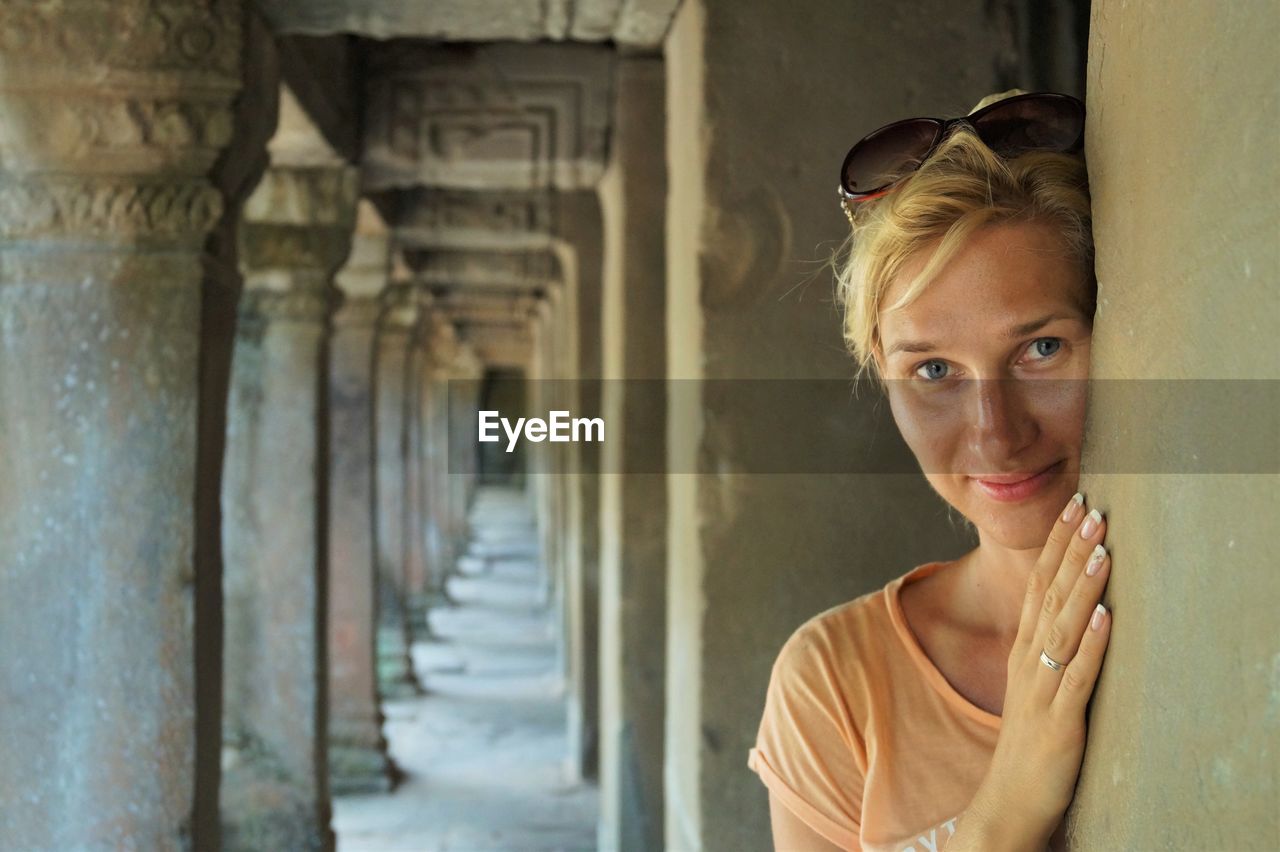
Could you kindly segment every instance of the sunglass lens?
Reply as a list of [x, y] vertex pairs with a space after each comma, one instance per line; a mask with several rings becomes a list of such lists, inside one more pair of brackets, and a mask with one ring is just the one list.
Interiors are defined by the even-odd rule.
[[853, 147], [845, 158], [841, 175], [843, 189], [850, 193], [867, 193], [883, 187], [917, 168], [935, 141], [940, 127], [939, 123], [930, 119], [911, 119], [889, 125], [867, 136]]
[[999, 101], [972, 122], [979, 136], [993, 151], [1006, 156], [1024, 151], [1041, 149], [1063, 151], [1072, 149], [1079, 142], [1085, 117], [1079, 101], [1062, 96], [1011, 98], [1005, 106]]

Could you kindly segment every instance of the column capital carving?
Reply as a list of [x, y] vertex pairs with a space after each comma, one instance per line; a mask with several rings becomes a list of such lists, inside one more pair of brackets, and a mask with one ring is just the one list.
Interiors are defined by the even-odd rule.
[[349, 166], [283, 167], [271, 166], [246, 202], [239, 229], [239, 250], [241, 266], [247, 276], [265, 270], [297, 270], [318, 271], [330, 276], [346, 261], [351, 250], [358, 195], [358, 172]]
[[67, 0], [63, 3], [7, 3], [0, 6], [0, 110], [5, 114], [0, 139], [0, 237], [24, 241], [65, 238], [132, 245], [145, 241], [197, 243], [222, 214], [222, 200], [205, 176], [232, 135], [231, 104], [239, 89], [243, 6], [236, 0]]
[[397, 281], [391, 283], [381, 294], [381, 303], [382, 311], [379, 318], [379, 326], [382, 333], [397, 333], [407, 335], [413, 331], [419, 315], [419, 287], [410, 281]]

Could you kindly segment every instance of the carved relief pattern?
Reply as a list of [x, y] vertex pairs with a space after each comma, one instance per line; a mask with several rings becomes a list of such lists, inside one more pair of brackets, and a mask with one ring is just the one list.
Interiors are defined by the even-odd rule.
[[0, 51], [7, 57], [25, 63], [47, 61], [58, 63], [48, 70], [61, 71], [69, 67], [90, 68], [108, 67], [122, 70], [211, 72], [233, 78], [238, 77], [242, 6], [237, 0], [67, 0], [61, 3], [36, 3], [7, 0], [0, 4]]
[[549, 232], [551, 228], [550, 198], [546, 193], [462, 192], [443, 190], [431, 190], [416, 194], [407, 200], [412, 211], [399, 224], [417, 228], [442, 229], [469, 229], [499, 232]]
[[212, 226], [222, 213], [223, 201], [217, 190], [203, 180], [176, 180], [164, 183], [136, 183], [127, 179], [104, 177], [56, 177], [13, 179], [0, 176], [0, 235], [13, 238], [77, 235], [107, 236], [114, 235], [124, 239], [146, 235], [180, 236], [203, 232]]
[[533, 61], [530, 54], [513, 49], [483, 48], [474, 55], [455, 55], [408, 49], [387, 51], [375, 70], [371, 90], [371, 117], [365, 159], [367, 184], [374, 187], [426, 185], [481, 189], [489, 187], [574, 189], [594, 185], [604, 168], [612, 62], [606, 55], [562, 56], [560, 64]]
[[0, 110], [6, 115], [0, 133], [0, 235], [24, 239], [67, 236], [126, 241], [141, 237], [190, 239], [215, 224], [224, 207], [217, 191], [203, 178], [232, 137], [231, 103], [240, 85], [239, 67], [243, 5], [237, 0], [63, 0], [55, 2], [0, 1]]

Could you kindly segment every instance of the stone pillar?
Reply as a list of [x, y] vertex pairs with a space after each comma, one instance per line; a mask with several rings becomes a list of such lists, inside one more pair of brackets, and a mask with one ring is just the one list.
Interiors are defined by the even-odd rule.
[[621, 58], [617, 66], [612, 160], [599, 187], [604, 218], [605, 271], [602, 313], [604, 420], [609, 430], [603, 449], [600, 504], [601, 806], [599, 848], [639, 852], [662, 847], [665, 658], [666, 592], [666, 485], [662, 474], [665, 452], [665, 291], [651, 284], [665, 276], [664, 206], [666, 195], [664, 69], [660, 57]]
[[0, 846], [16, 849], [179, 848], [191, 845], [196, 745], [194, 574], [198, 375], [203, 243], [223, 209], [223, 199], [206, 177], [232, 136], [231, 104], [241, 86], [243, 6], [234, 0], [160, 4], [138, 0], [88, 0], [74, 4], [4, 4], [0, 12], [0, 283], [0, 649]]
[[411, 660], [406, 581], [408, 542], [405, 513], [407, 496], [406, 483], [410, 462], [407, 452], [408, 426], [408, 377], [410, 336], [417, 317], [416, 294], [409, 283], [397, 283], [385, 290], [376, 333], [374, 375], [375, 399], [375, 548], [379, 579], [378, 676], [380, 691], [386, 696], [401, 696], [421, 693]]
[[[760, 721], [771, 666], [788, 635], [808, 617], [876, 588], [925, 560], [959, 556], [971, 544], [948, 528], [944, 507], [920, 474], [744, 473], [743, 460], [794, 438], [769, 427], [759, 408], [709, 393], [751, 379], [846, 381], [854, 373], [820, 266], [848, 234], [833, 188], [841, 157], [860, 134], [898, 117], [965, 113], [982, 95], [1009, 87], [996, 74], [1013, 46], [1008, 33], [985, 18], [990, 3], [926, 0], [894, 4], [818, 0], [781, 4], [759, 0], [684, 0], [666, 38], [668, 193], [667, 217], [667, 368], [674, 399], [668, 414], [668, 647], [682, 651], [667, 662], [665, 848], [708, 851], [759, 848], [770, 833], [766, 789], [745, 764]], [[868, 392], [847, 413], [865, 424], [869, 457], [875, 432], [894, 434], [891, 413]], [[814, 428], [846, 431], [850, 420]]]
[[430, 464], [428, 456], [428, 390], [426, 386], [429, 339], [433, 326], [430, 319], [429, 296], [419, 291], [419, 309], [409, 344], [406, 381], [406, 398], [407, 418], [404, 519], [406, 544], [405, 550], [404, 603], [411, 641], [433, 639], [428, 620], [427, 501]]
[[[1073, 804], [1066, 818], [1074, 849], [1164, 848], [1255, 849], [1280, 847], [1280, 652], [1276, 627], [1280, 582], [1271, 535], [1280, 502], [1279, 310], [1275, 291], [1280, 275], [1280, 117], [1275, 92], [1280, 14], [1273, 4], [1182, 4], [1175, 16], [1102, 0], [1093, 3], [1089, 50], [1086, 134], [1099, 291], [1091, 354], [1092, 387], [1080, 487], [1108, 516], [1107, 543], [1114, 565], [1104, 601], [1116, 618], [1091, 707], [1089, 739]], [[1194, 203], [1169, 203], [1171, 186]]]
[[447, 590], [447, 579], [455, 573], [457, 555], [452, 539], [449, 501], [450, 447], [448, 400], [449, 366], [459, 346], [453, 327], [439, 312], [430, 311], [429, 325], [423, 332], [428, 345], [423, 357], [420, 381], [424, 438], [423, 533], [425, 584], [421, 595], [414, 595], [414, 620], [425, 625], [427, 608], [436, 605], [455, 605]]
[[[567, 693], [570, 747], [574, 773], [588, 780], [598, 776], [599, 695], [598, 690], [599, 544], [599, 443], [566, 444], [568, 452], [548, 450], [557, 475], [550, 478], [560, 520], [555, 533], [567, 548], [563, 588], [566, 665], [570, 684]], [[545, 378], [560, 380], [549, 383], [551, 408], [570, 410], [574, 416], [598, 417], [602, 353], [601, 344], [601, 281], [603, 270], [603, 243], [600, 201], [595, 192], [561, 193], [558, 214], [559, 249], [566, 280], [565, 297], [552, 321], [551, 357], [555, 365]], [[550, 408], [534, 408], [540, 417]]]
[[374, 548], [373, 399], [372, 387], [375, 327], [380, 310], [379, 295], [386, 283], [388, 271], [386, 229], [368, 202], [361, 203], [351, 258], [336, 278], [344, 299], [336, 314], [330, 357], [329, 410], [330, 433], [328, 542], [329, 546], [329, 673], [330, 679], [329, 764], [333, 793], [385, 791], [392, 786], [393, 773], [382, 734], [376, 679], [377, 574]]
[[346, 257], [353, 227], [357, 186], [354, 168], [335, 165], [312, 167], [272, 166], [247, 202], [240, 232], [240, 256], [245, 275], [229, 405], [224, 502], [224, 682], [222, 816], [223, 849], [324, 849], [332, 847], [325, 750], [324, 600], [322, 590], [320, 393], [326, 374], [325, 349], [333, 274]]

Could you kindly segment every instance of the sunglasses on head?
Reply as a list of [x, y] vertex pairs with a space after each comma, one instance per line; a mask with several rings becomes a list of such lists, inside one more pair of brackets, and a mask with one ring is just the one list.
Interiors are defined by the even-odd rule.
[[1084, 103], [1071, 95], [1039, 92], [1016, 95], [997, 101], [966, 116], [944, 119], [925, 117], [905, 119], [885, 125], [864, 137], [850, 149], [842, 164], [839, 189], [842, 207], [852, 221], [849, 204], [878, 197], [892, 190], [896, 184], [919, 168], [945, 138], [953, 126], [965, 123], [996, 154], [1007, 157], [1034, 150], [1071, 152], [1081, 148], [1085, 115]]

